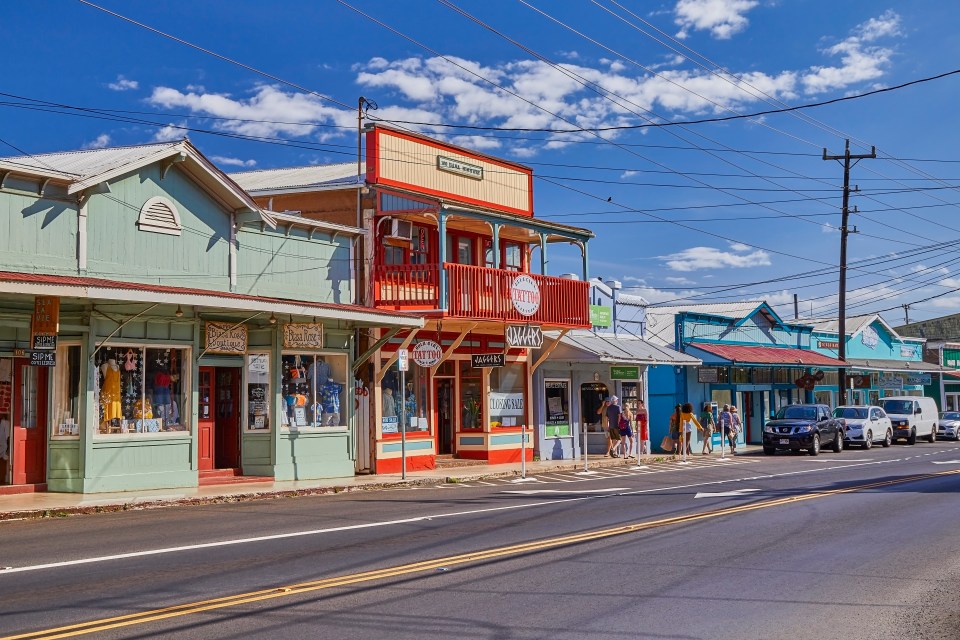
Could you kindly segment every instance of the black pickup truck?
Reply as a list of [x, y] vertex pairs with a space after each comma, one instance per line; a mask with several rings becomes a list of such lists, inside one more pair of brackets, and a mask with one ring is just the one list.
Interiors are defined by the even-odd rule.
[[777, 413], [774, 419], [767, 422], [764, 427], [763, 438], [763, 450], [765, 454], [772, 455], [778, 450], [807, 450], [813, 456], [818, 455], [822, 446], [830, 445], [834, 452], [839, 453], [843, 448], [845, 421], [832, 417], [829, 406], [817, 404], [795, 404], [782, 407]]

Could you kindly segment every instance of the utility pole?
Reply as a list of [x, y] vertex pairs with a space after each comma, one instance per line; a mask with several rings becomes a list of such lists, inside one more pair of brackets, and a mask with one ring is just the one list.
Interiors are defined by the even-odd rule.
[[[845, 351], [846, 333], [845, 328], [846, 312], [845, 308], [846, 296], [846, 250], [847, 244], [849, 211], [849, 195], [851, 191], [849, 184], [850, 170], [861, 159], [876, 158], [875, 146], [871, 146], [871, 154], [851, 155], [850, 150], [850, 142], [847, 138], [845, 145], [845, 151], [843, 155], [827, 155], [827, 149], [823, 150], [823, 160], [843, 160], [844, 174], [842, 208], [839, 279], [838, 359], [845, 362]], [[846, 404], [847, 395], [846, 382], [846, 369], [842, 365], [838, 370], [838, 384], [839, 390], [838, 405]]]
[[905, 325], [909, 325], [910, 324], [909, 317], [909, 311], [910, 305], [908, 304], [905, 304], [901, 305], [904, 310], [905, 314]]

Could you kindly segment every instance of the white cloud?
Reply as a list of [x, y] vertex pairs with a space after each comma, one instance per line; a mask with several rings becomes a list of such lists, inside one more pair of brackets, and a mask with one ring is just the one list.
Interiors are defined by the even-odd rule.
[[690, 30], [709, 30], [716, 39], [728, 39], [733, 35], [745, 29], [748, 25], [748, 21], [745, 15], [759, 4], [757, 0], [679, 0], [674, 10], [676, 24], [681, 27], [681, 31], [677, 33], [677, 37], [682, 39], [688, 37]]
[[877, 79], [883, 75], [885, 68], [894, 54], [894, 49], [869, 44], [881, 38], [901, 35], [900, 27], [900, 16], [889, 9], [878, 18], [872, 18], [854, 28], [849, 36], [840, 42], [825, 49], [824, 53], [830, 56], [841, 56], [841, 66], [814, 66], [801, 79], [805, 93], [812, 94], [828, 90], [841, 89], [856, 83]]
[[139, 84], [138, 81], [129, 79], [119, 74], [115, 82], [108, 83], [108, 88], [115, 91], [122, 91], [135, 90], [139, 88]]
[[665, 277], [664, 280], [669, 283], [683, 286], [684, 285], [691, 285], [695, 284], [695, 282], [685, 277], [679, 277], [671, 276], [669, 277]]
[[104, 133], [99, 135], [96, 139], [82, 146], [85, 149], [101, 149], [106, 147], [110, 144], [111, 140], [111, 135]]
[[620, 178], [623, 179], [629, 178], [638, 175], [639, 172], [630, 170], [626, 170], [621, 174]]
[[247, 168], [254, 167], [257, 161], [252, 159], [244, 160], [238, 158], [222, 156], [211, 156], [211, 160], [220, 165], [235, 167], [243, 167]]
[[675, 291], [669, 291], [661, 290], [646, 284], [646, 279], [633, 276], [626, 276], [621, 279], [625, 282], [632, 282], [637, 284], [624, 286], [624, 292], [633, 295], [643, 296], [649, 303], [654, 304], [668, 302], [682, 298], [687, 298], [698, 294], [699, 292], [695, 290]]
[[[187, 134], [187, 130], [179, 127], [172, 123], [157, 130], [152, 139], [155, 142], [166, 142], [183, 139]], [[178, 126], [186, 126], [184, 122]]]
[[687, 272], [707, 269], [730, 268], [742, 268], [758, 266], [767, 266], [771, 264], [769, 255], [766, 251], [758, 250], [747, 253], [737, 253], [710, 247], [692, 247], [664, 257], [666, 266], [673, 271]]
[[745, 244], [736, 242], [732, 242], [729, 246], [730, 246], [731, 250], [741, 252], [745, 251], [749, 251], [751, 247]]

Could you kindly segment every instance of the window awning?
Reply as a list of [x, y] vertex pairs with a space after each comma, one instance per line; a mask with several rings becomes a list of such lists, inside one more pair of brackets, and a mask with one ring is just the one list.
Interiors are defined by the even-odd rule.
[[774, 347], [716, 344], [693, 343], [687, 345], [688, 349], [700, 350], [710, 355], [726, 360], [731, 364], [743, 364], [795, 366], [836, 368], [848, 366], [843, 361], [832, 358], [810, 350], [785, 347]]
[[848, 358], [846, 361], [848, 366], [854, 368], [888, 372], [914, 372], [933, 373], [942, 371], [941, 367], [935, 364], [921, 361], [907, 361], [884, 359], [860, 359]]

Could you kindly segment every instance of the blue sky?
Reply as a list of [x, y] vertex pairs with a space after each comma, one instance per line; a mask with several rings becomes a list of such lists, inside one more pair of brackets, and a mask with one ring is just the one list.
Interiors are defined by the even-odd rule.
[[[623, 0], [379, 0], [132, 2], [104, 0], [101, 6], [268, 73], [272, 80], [72, 0], [4, 3], [0, 50], [7, 62], [0, 116], [0, 139], [31, 153], [188, 137], [227, 171], [355, 160], [356, 99], [362, 95], [376, 102], [375, 117], [529, 165], [535, 170], [536, 216], [590, 228], [598, 235], [591, 247], [591, 274], [617, 279], [652, 302], [706, 302], [767, 298], [789, 317], [795, 292], [803, 315], [836, 316], [842, 165], [821, 159], [822, 150], [839, 155], [848, 137], [856, 154], [876, 145], [879, 158], [860, 161], [852, 173], [855, 234], [849, 242], [848, 315], [880, 311], [892, 325], [902, 324], [906, 303], [912, 321], [960, 311], [960, 219], [960, 168], [955, 111], [959, 75], [813, 109], [721, 122], [662, 127], [639, 126], [731, 116], [852, 96], [955, 70], [960, 41], [953, 33], [960, 11], [953, 3], [801, 0], [674, 0], [648, 3]], [[576, 271], [578, 256], [562, 247], [550, 253], [550, 272]], [[34, 100], [99, 110], [71, 116]], [[17, 152], [0, 143], [0, 156]]]

